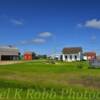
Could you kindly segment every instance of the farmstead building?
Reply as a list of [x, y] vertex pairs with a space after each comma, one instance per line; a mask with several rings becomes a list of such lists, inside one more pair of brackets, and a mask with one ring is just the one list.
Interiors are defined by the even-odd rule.
[[3, 47], [5, 46], [1, 47], [0, 48], [0, 61], [13, 60], [18, 60], [19, 58], [19, 50], [17, 48], [10, 46]]
[[24, 60], [32, 60], [32, 52], [25, 52], [23, 56]]
[[82, 60], [83, 56], [82, 55], [82, 48], [80, 47], [73, 47], [69, 48], [64, 48], [62, 51], [61, 59], [64, 61], [68, 61], [69, 62], [74, 61], [78, 61]]
[[84, 58], [83, 56], [84, 60], [95, 60], [96, 58], [96, 53], [94, 52], [85, 52], [84, 54]]

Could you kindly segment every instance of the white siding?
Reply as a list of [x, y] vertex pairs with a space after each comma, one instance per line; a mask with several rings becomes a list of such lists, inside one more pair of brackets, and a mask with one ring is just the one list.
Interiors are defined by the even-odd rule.
[[[63, 54], [63, 61], [69, 61], [67, 62], [76, 61], [80, 61], [82, 58], [82, 53], [80, 52], [76, 54]], [[66, 56], [67, 56], [67, 57], [66, 58]]]
[[65, 55], [63, 53], [62, 58], [64, 62], [65, 60]]
[[87, 56], [84, 56], [83, 59], [86, 60], [88, 59]]

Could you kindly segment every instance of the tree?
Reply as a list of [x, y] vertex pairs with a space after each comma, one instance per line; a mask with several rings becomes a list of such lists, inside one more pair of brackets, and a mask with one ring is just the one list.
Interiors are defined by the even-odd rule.
[[32, 52], [32, 59], [36, 59], [37, 57], [36, 58], [36, 53], [34, 52]]

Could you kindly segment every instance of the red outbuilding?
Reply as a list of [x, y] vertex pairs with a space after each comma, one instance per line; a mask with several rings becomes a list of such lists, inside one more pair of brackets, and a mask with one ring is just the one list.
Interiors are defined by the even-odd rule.
[[32, 52], [25, 52], [23, 56], [24, 60], [32, 60]]
[[86, 52], [85, 54], [84, 52], [84, 57], [88, 60], [95, 60], [96, 58], [96, 53], [94, 52]]

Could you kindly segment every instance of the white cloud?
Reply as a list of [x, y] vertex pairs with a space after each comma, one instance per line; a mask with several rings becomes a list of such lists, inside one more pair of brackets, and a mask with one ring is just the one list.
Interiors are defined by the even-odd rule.
[[41, 37], [45, 37], [43, 38], [50, 37], [52, 36], [52, 33], [48, 32], [42, 32], [38, 35]]
[[93, 35], [91, 39], [93, 40], [96, 40], [97, 37], [94, 35], [94, 37]]
[[84, 26], [81, 24], [77, 24], [77, 28], [78, 26], [80, 28]]
[[94, 34], [91, 38], [91, 41], [94, 42], [98, 39], [97, 38]]
[[17, 45], [25, 45], [38, 44], [43, 44], [47, 41], [44, 39], [40, 38], [37, 38], [28, 40], [18, 41], [20, 42], [15, 44]]
[[48, 32], [42, 32], [40, 33], [39, 34], [36, 38], [33, 39], [20, 41], [19, 45], [23, 45], [36, 44], [42, 44], [46, 43], [47, 39], [45, 39], [52, 36], [52, 33]]
[[94, 19], [86, 21], [85, 26], [87, 27], [96, 28], [100, 29], [100, 20]]
[[16, 25], [23, 25], [23, 22], [21, 20], [12, 19], [10, 20], [11, 22], [12, 23]]
[[28, 41], [22, 41], [19, 43], [23, 44], [23, 45], [28, 43]]
[[35, 38], [37, 39], [33, 39], [32, 42], [33, 43], [37, 44], [41, 44], [46, 42], [46, 40], [41, 38]]
[[96, 18], [94, 19], [93, 19], [85, 21], [85, 23], [83, 24], [79, 24], [76, 26], [81, 27], [87, 27], [91, 28], [100, 29], [100, 20], [97, 20]]
[[11, 16], [5, 15], [7, 14], [2, 14], [1, 16], [0, 14], [0, 19], [3, 20], [3, 21], [8, 23], [9, 22], [15, 25], [23, 25], [24, 23], [23, 24], [23, 19], [19, 18], [15, 18]]

